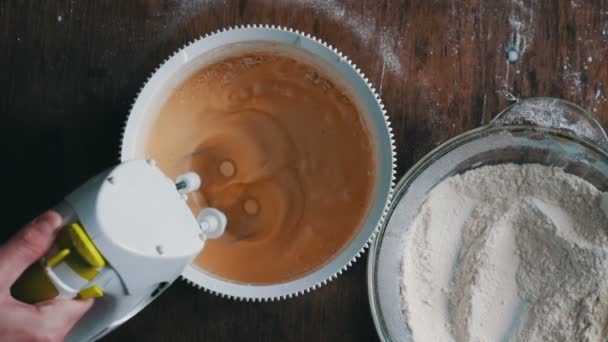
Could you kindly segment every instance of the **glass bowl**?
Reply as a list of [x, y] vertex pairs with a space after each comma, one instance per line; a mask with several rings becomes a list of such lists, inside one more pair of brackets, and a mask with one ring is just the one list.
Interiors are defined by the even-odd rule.
[[562, 100], [550, 98], [533, 98], [516, 103], [502, 112], [488, 125], [462, 134], [444, 143], [422, 158], [400, 181], [395, 190], [395, 196], [386, 220], [378, 236], [371, 247], [368, 263], [368, 288], [372, 315], [381, 341], [413, 341], [402, 310], [401, 288], [400, 283], [403, 252], [402, 247], [409, 235], [409, 228], [430, 190], [447, 177], [484, 166], [508, 163], [524, 164], [533, 163], [562, 168], [566, 172], [573, 174], [586, 180], [602, 191], [608, 190], [608, 139], [603, 129], [593, 116], [578, 106]]

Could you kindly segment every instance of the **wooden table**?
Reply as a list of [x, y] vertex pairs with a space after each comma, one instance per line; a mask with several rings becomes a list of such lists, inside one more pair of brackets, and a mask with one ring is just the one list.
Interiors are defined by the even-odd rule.
[[[519, 97], [554, 96], [576, 102], [596, 114], [605, 126], [608, 120], [608, 1], [458, 1], [335, 1], [313, 0], [302, 1], [226, 0], [71, 1], [5, 0], [0, 3], [0, 91], [2, 178], [5, 220], [0, 233], [3, 240], [39, 212], [52, 205], [91, 175], [117, 162], [122, 127], [134, 98], [147, 78], [165, 58], [191, 40], [222, 27], [254, 23], [284, 25], [308, 32], [324, 39], [352, 58], [379, 89], [395, 128], [399, 163], [399, 176], [436, 145], [460, 133], [487, 123], [497, 112]], [[276, 303], [243, 303], [219, 298], [178, 281], [162, 297], [104, 340], [177, 341], [368, 341], [377, 339], [368, 306], [365, 259], [332, 283], [306, 296]], [[522, 58], [512, 65], [506, 61], [505, 50], [513, 46]]]

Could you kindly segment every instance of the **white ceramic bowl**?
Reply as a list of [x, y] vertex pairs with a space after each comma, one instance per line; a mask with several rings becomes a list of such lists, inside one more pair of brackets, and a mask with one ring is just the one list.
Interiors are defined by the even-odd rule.
[[271, 27], [248, 26], [223, 30], [194, 41], [175, 53], [159, 67], [143, 87], [132, 108], [124, 131], [121, 153], [121, 161], [145, 157], [145, 147], [149, 132], [159, 113], [161, 107], [176, 87], [201, 68], [227, 57], [250, 51], [276, 51], [305, 61], [319, 68], [330, 76], [332, 80], [348, 92], [364, 117], [375, 144], [376, 166], [375, 195], [372, 206], [363, 226], [347, 246], [329, 262], [313, 272], [291, 281], [269, 285], [251, 285], [228, 281], [219, 278], [194, 265], [188, 266], [181, 275], [193, 284], [221, 295], [248, 300], [263, 300], [282, 299], [307, 292], [322, 285], [338, 276], [355, 261], [369, 244], [380, 226], [386, 214], [394, 183], [395, 153], [390, 125], [378, 95], [358, 68], [336, 50], [317, 39], [290, 29]]

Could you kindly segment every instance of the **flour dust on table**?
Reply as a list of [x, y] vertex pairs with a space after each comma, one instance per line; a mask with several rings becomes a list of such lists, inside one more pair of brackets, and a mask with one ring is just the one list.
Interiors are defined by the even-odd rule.
[[506, 164], [494, 166], [487, 166], [448, 178], [432, 189], [405, 238], [402, 272], [402, 305], [407, 322], [415, 341], [605, 341], [608, 334], [608, 219], [601, 207], [603, 194], [590, 183], [559, 168], [530, 164], [523, 165]]

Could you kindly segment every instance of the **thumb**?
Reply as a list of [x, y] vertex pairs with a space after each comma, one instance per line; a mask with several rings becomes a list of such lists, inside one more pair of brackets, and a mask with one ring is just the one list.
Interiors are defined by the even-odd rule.
[[58, 213], [53, 211], [48, 211], [26, 226], [12, 238], [0, 248], [0, 289], [5, 289], [9, 288], [25, 269], [45, 254], [52, 244], [61, 225], [62, 219]]

